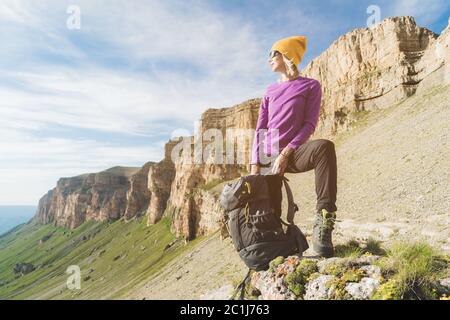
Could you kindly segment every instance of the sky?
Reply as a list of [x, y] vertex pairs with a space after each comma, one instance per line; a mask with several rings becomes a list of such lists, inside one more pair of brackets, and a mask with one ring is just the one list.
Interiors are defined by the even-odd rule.
[[275, 82], [278, 75], [271, 72], [267, 60], [269, 49], [276, 40], [294, 35], [305, 35], [308, 39], [308, 47], [300, 69], [326, 49], [340, 36], [356, 28], [365, 28], [371, 12], [367, 12], [370, 5], [378, 6], [381, 20], [389, 16], [412, 15], [418, 24], [439, 34], [447, 25], [450, 11], [449, 1], [443, 0], [352, 1], [339, 0], [319, 1], [193, 0], [189, 1], [117, 0], [1, 0], [0, 9], [0, 205], [36, 205], [41, 196], [54, 187], [59, 178], [100, 171], [116, 165], [140, 166], [149, 161], [158, 161], [163, 158], [164, 144], [173, 137], [193, 134], [194, 123], [206, 109], [229, 107], [249, 99], [261, 97], [269, 84]]

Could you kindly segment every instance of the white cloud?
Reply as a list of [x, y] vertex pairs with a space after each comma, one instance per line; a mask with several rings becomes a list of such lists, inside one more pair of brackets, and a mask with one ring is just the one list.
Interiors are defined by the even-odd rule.
[[48, 138], [36, 138], [31, 135], [15, 130], [0, 128], [0, 143], [0, 175], [1, 179], [0, 190], [0, 204], [37, 204], [38, 199], [49, 189], [53, 187], [59, 177], [73, 176], [88, 172], [97, 172], [117, 165], [132, 166], [142, 166], [142, 159], [158, 159], [162, 157], [161, 143], [157, 143], [153, 146], [119, 146], [91, 140], [73, 140], [54, 137]]
[[[116, 165], [141, 165], [147, 161], [162, 159], [164, 141], [153, 141], [147, 145], [136, 146], [132, 143], [133, 135], [156, 137], [160, 140], [161, 128], [167, 131], [167, 141], [171, 132], [181, 128], [170, 128], [167, 122], [178, 123], [197, 120], [202, 111], [210, 107], [224, 107], [262, 94], [264, 87], [260, 82], [268, 70], [264, 70], [265, 56], [261, 56], [261, 45], [251, 24], [211, 11], [205, 2], [190, 3], [167, 1], [77, 1], [82, 13], [82, 30], [70, 31], [65, 28], [66, 4], [61, 1], [6, 1], [0, 4], [0, 35], [7, 45], [0, 55], [0, 97], [0, 138], [0, 180], [0, 204], [35, 204], [40, 196], [53, 186], [59, 177], [101, 170]], [[104, 134], [115, 133], [130, 137], [130, 146], [102, 142], [94, 137], [89, 140], [79, 137], [64, 138], [54, 135], [55, 127], [81, 131], [86, 129]], [[197, 77], [167, 69], [155, 73], [151, 63], [158, 59], [185, 61], [201, 71], [202, 77]], [[119, 69], [96, 60], [92, 55], [124, 59], [132, 67]], [[74, 44], [73, 36], [106, 44], [97, 51]], [[70, 62], [61, 64], [51, 58], [42, 59], [42, 54], [66, 59]], [[115, 52], [107, 52], [108, 48], [114, 48]], [[47, 136], [44, 132], [52, 132], [53, 136]]]

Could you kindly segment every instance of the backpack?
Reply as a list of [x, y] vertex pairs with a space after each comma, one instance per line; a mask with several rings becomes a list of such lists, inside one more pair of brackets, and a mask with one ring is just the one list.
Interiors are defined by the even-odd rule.
[[[268, 184], [275, 176], [257, 174], [244, 176], [235, 181], [225, 185], [220, 196], [220, 204], [225, 210], [225, 222], [234, 245], [240, 257], [250, 270], [260, 271], [268, 269], [270, 261], [279, 256], [300, 255], [309, 248], [306, 238], [299, 228], [293, 222], [294, 216], [298, 208], [293, 199], [292, 192], [288, 184], [288, 178], [275, 175], [283, 181], [287, 196], [288, 202], [287, 223], [282, 220], [275, 211]], [[284, 232], [283, 225], [288, 226]]]

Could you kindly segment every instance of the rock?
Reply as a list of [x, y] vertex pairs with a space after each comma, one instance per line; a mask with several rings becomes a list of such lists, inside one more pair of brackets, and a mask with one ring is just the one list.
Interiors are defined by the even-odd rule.
[[381, 277], [381, 271], [380, 267], [373, 265], [366, 265], [368, 266], [363, 266], [358, 269], [360, 269], [364, 271], [368, 276], [372, 278], [377, 279]]
[[364, 255], [364, 256], [354, 259], [350, 261], [350, 264], [355, 265], [369, 265], [374, 263], [381, 258], [379, 257], [381, 256], [373, 255]]
[[334, 257], [332, 258], [324, 259], [319, 261], [317, 264], [318, 268], [320, 273], [324, 273], [326, 269], [330, 267], [332, 265], [342, 265], [344, 266], [348, 264], [348, 260], [344, 258]]
[[47, 234], [49, 235], [46, 235], [39, 240], [39, 245], [41, 245], [47, 241], [51, 238], [52, 234]]
[[306, 289], [304, 297], [305, 300], [325, 300], [330, 299], [331, 295], [332, 295], [332, 291], [327, 285], [328, 282], [333, 280], [337, 277], [330, 275], [322, 275], [311, 281], [306, 285]]
[[63, 226], [73, 229], [77, 227], [87, 220], [104, 221], [111, 219], [117, 219], [121, 217], [125, 211], [127, 202], [126, 193], [129, 186], [130, 175], [137, 171], [137, 169], [116, 167], [102, 172], [82, 175], [70, 178], [62, 178], [57, 182], [57, 186], [40, 200], [37, 215], [38, 222], [43, 223], [53, 223], [58, 226]]
[[380, 283], [379, 280], [369, 277], [363, 277], [360, 282], [356, 283], [352, 283], [352, 282], [346, 284], [345, 289], [352, 297], [353, 298], [359, 300], [365, 300], [370, 298], [375, 290], [379, 287]]
[[304, 70], [305, 76], [319, 80], [323, 89], [323, 96], [322, 100], [323, 110], [320, 119], [320, 125], [313, 136], [328, 136], [334, 132], [347, 129], [349, 124], [353, 121], [352, 114], [359, 110], [373, 110], [391, 105], [404, 98], [414, 94], [420, 82], [443, 64], [444, 61], [449, 62], [448, 46], [447, 33], [443, 32], [440, 36], [425, 28], [417, 26], [413, 17], [409, 16], [387, 17], [373, 27], [355, 29], [340, 37], [332, 43], [330, 47], [307, 65]]
[[440, 285], [447, 288], [447, 290], [449, 290], [450, 292], [450, 278], [443, 278], [445, 279], [440, 279], [439, 281]]
[[150, 199], [150, 191], [148, 187], [148, 173], [152, 164], [153, 163], [147, 163], [135, 174], [130, 178], [130, 186], [128, 190], [126, 195], [127, 203], [124, 216], [126, 220], [132, 219], [133, 217], [138, 216], [144, 214], [143, 209], [146, 209], [148, 207], [148, 203]]
[[30, 263], [19, 263], [15, 265], [13, 269], [14, 273], [19, 274], [23, 275], [22, 276], [32, 272], [36, 269], [34, 265]]
[[294, 255], [286, 258], [278, 257], [272, 260], [268, 270], [256, 272], [251, 277], [251, 288], [256, 289], [260, 294], [258, 299], [265, 300], [291, 300], [295, 299], [314, 300], [347, 299], [355, 299], [362, 300], [369, 299], [384, 280], [379, 266], [368, 263], [377, 261], [380, 257], [376, 256], [371, 257], [365, 256], [358, 258], [341, 258], [337, 257], [319, 260], [312, 258], [301, 258]]
[[163, 251], [166, 251], [175, 245], [178, 241], [177, 239], [175, 240], [174, 240], [168, 244], [164, 247]]
[[295, 295], [288, 289], [283, 281], [283, 277], [276, 277], [268, 271], [261, 271], [257, 272], [252, 276], [251, 285], [258, 290], [261, 294], [258, 299], [265, 300], [295, 300]]
[[[256, 272], [251, 276], [251, 286], [259, 291], [260, 294], [259, 299], [266, 300], [296, 300], [296, 295], [288, 287], [288, 283], [286, 280], [286, 276], [294, 272], [296, 268], [303, 259], [294, 255], [286, 258], [278, 257], [271, 262], [269, 270]], [[277, 261], [277, 263], [273, 262]]]
[[445, 279], [440, 279], [435, 287], [439, 290], [437, 291], [439, 291], [448, 296], [450, 296], [450, 278], [443, 278]]
[[175, 144], [172, 140], [165, 144], [165, 156], [163, 160], [149, 168], [147, 182], [148, 189], [151, 195], [146, 209], [147, 221], [147, 225], [153, 224], [159, 221], [162, 217], [167, 208], [168, 201], [171, 191], [171, 187], [173, 184], [175, 173], [175, 168], [174, 164], [171, 160], [170, 154]]

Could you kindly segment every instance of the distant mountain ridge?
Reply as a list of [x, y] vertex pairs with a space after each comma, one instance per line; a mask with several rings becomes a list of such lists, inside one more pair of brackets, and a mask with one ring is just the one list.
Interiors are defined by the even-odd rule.
[[33, 216], [37, 208], [36, 206], [0, 206], [0, 236], [18, 225], [26, 222], [30, 220]]

